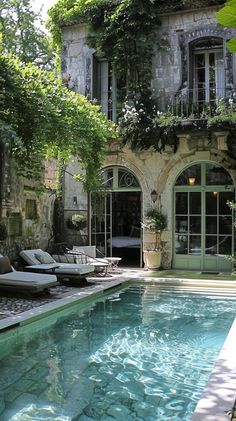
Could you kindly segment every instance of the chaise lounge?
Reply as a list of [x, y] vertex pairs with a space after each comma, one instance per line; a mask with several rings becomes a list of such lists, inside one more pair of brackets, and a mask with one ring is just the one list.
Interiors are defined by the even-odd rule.
[[92, 264], [94, 267], [95, 273], [102, 276], [106, 276], [108, 268], [110, 267], [110, 263], [108, 259], [103, 257], [96, 257], [96, 246], [86, 246], [80, 247], [75, 245], [72, 250], [66, 248], [64, 255], [52, 255], [56, 261], [64, 262], [68, 260], [68, 259], [75, 263], [80, 264]]
[[61, 281], [67, 280], [72, 281], [84, 280], [88, 275], [94, 272], [94, 266], [90, 264], [61, 263], [56, 261], [50, 254], [40, 249], [35, 249], [33, 250], [22, 250], [19, 254], [20, 256], [26, 264], [24, 270], [31, 272], [43, 273], [52, 274], [56, 275], [58, 280]]
[[17, 271], [12, 267], [9, 258], [5, 256], [0, 255], [0, 290], [6, 290], [10, 292], [28, 293], [30, 294], [41, 293], [45, 293], [49, 291], [49, 288], [53, 287], [59, 284], [55, 275], [44, 274], [38, 274], [28, 273]]

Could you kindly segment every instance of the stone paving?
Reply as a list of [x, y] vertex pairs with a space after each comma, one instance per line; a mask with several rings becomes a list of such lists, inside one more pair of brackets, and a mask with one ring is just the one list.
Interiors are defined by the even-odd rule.
[[71, 293], [75, 288], [63, 285], [59, 285], [54, 288], [51, 288], [51, 292], [47, 295], [43, 295], [32, 297], [21, 295], [16, 295], [8, 293], [4, 291], [0, 291], [0, 320], [23, 312], [50, 302], [57, 300], [61, 298], [66, 294]]
[[[90, 288], [89, 283], [85, 283], [87, 284], [82, 284], [78, 287], [66, 285], [59, 285], [55, 287], [50, 289], [50, 294], [46, 295], [41, 295], [29, 297], [25, 295], [18, 295], [13, 293], [11, 294], [5, 291], [0, 291], [0, 320], [4, 319], [11, 316], [21, 313], [51, 302], [63, 298], [68, 295], [78, 292], [79, 288]], [[118, 277], [125, 276], [132, 271], [138, 274], [138, 269], [122, 269], [121, 271], [116, 273], [110, 274], [105, 277], [96, 277], [88, 278], [88, 282], [96, 283], [106, 283]]]

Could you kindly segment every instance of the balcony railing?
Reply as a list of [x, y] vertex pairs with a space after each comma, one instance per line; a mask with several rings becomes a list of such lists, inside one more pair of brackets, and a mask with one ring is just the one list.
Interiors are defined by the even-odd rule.
[[[156, 97], [157, 107], [158, 111], [165, 113], [169, 112], [173, 115], [191, 120], [202, 119], [210, 115], [214, 115], [219, 104], [219, 101], [225, 101], [226, 104], [231, 99], [234, 103], [236, 99], [235, 90], [233, 86], [225, 87], [226, 86], [221, 87], [209, 86], [207, 90], [203, 83], [199, 89], [192, 89], [184, 88], [176, 92], [172, 92], [165, 90], [159, 90], [158, 94]], [[101, 106], [101, 109], [109, 119], [116, 121], [122, 114], [123, 103], [121, 101], [113, 103], [112, 99], [101, 101], [94, 99], [92, 103]]]
[[188, 89], [186, 88], [174, 93], [164, 91], [160, 91], [157, 99], [158, 105], [158, 110], [162, 112], [168, 112], [175, 116], [179, 116], [184, 118], [193, 119], [201, 119], [208, 115], [214, 115], [220, 100], [227, 102], [229, 98], [233, 98], [233, 90], [232, 88], [227, 91], [227, 97], [226, 95], [225, 86], [221, 89], [217, 88], [218, 89], [212, 88], [207, 91], [206, 88], [198, 89]]

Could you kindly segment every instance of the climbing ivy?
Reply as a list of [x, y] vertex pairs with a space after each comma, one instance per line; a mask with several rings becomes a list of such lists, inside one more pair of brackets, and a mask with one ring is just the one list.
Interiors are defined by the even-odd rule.
[[106, 143], [107, 139], [116, 135], [112, 125], [100, 111], [98, 107], [90, 104], [83, 96], [69, 90], [63, 86], [61, 80], [56, 78], [52, 73], [41, 69], [31, 64], [23, 65], [15, 59], [1, 55], [0, 62], [0, 142], [11, 148], [14, 157], [20, 174], [30, 177], [40, 176], [42, 161], [46, 157], [57, 156], [59, 152], [61, 159], [67, 160], [72, 156], [78, 156], [84, 172], [83, 180], [87, 189], [89, 189], [98, 183], [98, 173], [104, 158]]

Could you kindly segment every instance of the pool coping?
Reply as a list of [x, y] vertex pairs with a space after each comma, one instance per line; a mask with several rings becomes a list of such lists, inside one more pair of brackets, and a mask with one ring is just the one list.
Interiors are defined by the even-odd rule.
[[[94, 284], [84, 289], [79, 289], [75, 292], [65, 294], [62, 298], [24, 312], [0, 320], [0, 334], [19, 327], [24, 326], [42, 318], [82, 302], [89, 302], [89, 299], [93, 300], [95, 295], [98, 298], [111, 289], [118, 288], [124, 284], [134, 283], [155, 284], [173, 289], [175, 287], [177, 291], [189, 291], [205, 293], [213, 292], [219, 294], [223, 293], [236, 294], [236, 281], [205, 280], [173, 278], [156, 278], [146, 277], [143, 273], [138, 275], [133, 274], [122, 278], [118, 277], [106, 282]], [[228, 421], [231, 419], [229, 413], [233, 408], [236, 396], [236, 359], [234, 355], [236, 348], [236, 318], [235, 318], [211, 374], [208, 382], [205, 387], [201, 397], [192, 416], [191, 421]]]

